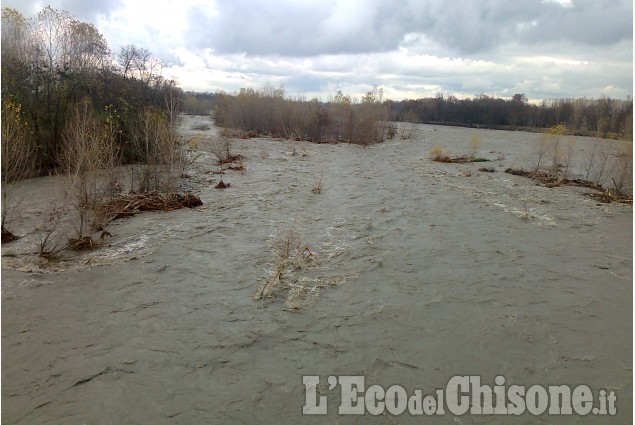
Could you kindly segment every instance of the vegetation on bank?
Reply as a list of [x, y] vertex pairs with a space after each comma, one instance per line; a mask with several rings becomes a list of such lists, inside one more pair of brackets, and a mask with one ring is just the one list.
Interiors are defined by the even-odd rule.
[[32, 18], [27, 19], [14, 9], [2, 8], [2, 22], [1, 81], [3, 115], [14, 115], [23, 127], [24, 136], [19, 143], [26, 144], [31, 156], [31, 174], [44, 174], [53, 172], [61, 166], [60, 155], [63, 148], [64, 132], [75, 105], [85, 99], [90, 101], [95, 118], [101, 125], [111, 127], [115, 136], [114, 141], [123, 162], [136, 162], [144, 155], [134, 141], [142, 137], [144, 116], [151, 112], [166, 116], [166, 121], [173, 119], [167, 115], [177, 112], [182, 93], [174, 80], [165, 79], [161, 74], [164, 65], [147, 50], [133, 45], [124, 46], [115, 56], [103, 37], [92, 24], [79, 21], [67, 12], [55, 10], [49, 6]]
[[320, 143], [343, 142], [367, 145], [383, 141], [385, 137], [390, 137], [390, 127], [382, 124], [388, 117], [383, 97], [383, 90], [375, 88], [369, 92], [358, 102], [340, 92], [326, 103], [313, 99], [308, 101], [302, 97], [294, 98], [285, 97], [284, 87], [276, 89], [266, 84], [261, 90], [241, 89], [239, 93], [233, 95], [220, 93], [215, 96], [214, 118], [217, 125], [259, 134], [298, 140], [307, 140]]
[[[546, 132], [555, 125], [564, 124], [569, 135], [594, 136], [603, 138], [632, 140], [633, 122], [633, 99], [621, 100], [603, 96], [598, 99], [560, 99], [544, 100], [539, 103], [530, 103], [524, 94], [516, 94], [510, 100], [483, 95], [462, 99], [440, 94], [435, 97], [398, 101], [384, 100], [383, 105], [385, 119], [402, 123], [419, 123], [536, 132]], [[238, 94], [185, 92], [183, 112], [203, 115], [213, 113], [217, 105], [217, 99], [227, 103], [227, 99], [258, 93], [266, 95], [271, 89], [256, 91], [252, 89], [243, 89]], [[399, 135], [406, 139], [413, 128], [405, 124], [399, 127]], [[329, 105], [343, 100], [339, 93], [335, 98], [323, 102], [313, 101], [329, 109]], [[346, 97], [353, 105], [358, 104], [357, 100]], [[236, 98], [236, 104], [242, 103]], [[333, 109], [332, 114], [339, 112]], [[294, 100], [307, 101], [299, 98]]]
[[[14, 9], [2, 8], [2, 88], [2, 242], [14, 238], [6, 226], [7, 219], [18, 215], [20, 202], [25, 202], [9, 183], [37, 175], [58, 173], [64, 176], [64, 198], [61, 205], [51, 206], [45, 221], [40, 227], [42, 233], [39, 248], [41, 257], [50, 258], [62, 249], [85, 249], [99, 246], [93, 239], [95, 232], [107, 233], [105, 226], [112, 220], [140, 211], [155, 209], [169, 210], [181, 206], [194, 206], [199, 202], [190, 195], [175, 194], [179, 179], [191, 161], [190, 154], [177, 130], [182, 94], [175, 81], [166, 79], [160, 74], [164, 65], [145, 49], [130, 45], [123, 47], [117, 55], [113, 55], [105, 40], [92, 24], [79, 21], [66, 12], [47, 7], [31, 19], [27, 19]], [[120, 166], [130, 164], [125, 175]]]

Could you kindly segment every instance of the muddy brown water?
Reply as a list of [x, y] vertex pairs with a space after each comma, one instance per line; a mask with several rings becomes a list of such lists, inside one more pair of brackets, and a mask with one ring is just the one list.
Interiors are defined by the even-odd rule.
[[[22, 182], [15, 190], [31, 201], [13, 221], [13, 229], [26, 237], [2, 247], [2, 424], [373, 423], [632, 423], [632, 206], [598, 203], [582, 195], [589, 190], [575, 187], [544, 188], [525, 178], [502, 173], [506, 167], [527, 167], [534, 162], [531, 144], [537, 135], [519, 132], [481, 131], [480, 155], [494, 160], [495, 174], [476, 171], [484, 164], [437, 164], [427, 158], [436, 143], [455, 153], [465, 153], [472, 130], [420, 125], [411, 139], [391, 141], [366, 148], [348, 145], [319, 145], [267, 139], [236, 140], [232, 149], [245, 156], [246, 173], [227, 172], [228, 190], [213, 189], [219, 176], [204, 172], [216, 169], [210, 154], [203, 151], [185, 185], [196, 190], [206, 205], [193, 210], [143, 214], [113, 223], [106, 246], [47, 266], [33, 255], [40, 236], [36, 230], [57, 192], [61, 179], [49, 177]], [[507, 385], [584, 385], [617, 393], [617, 416], [432, 416], [338, 416], [339, 392], [320, 386], [320, 394], [328, 396], [328, 416], [301, 416], [305, 398], [302, 375], [319, 375], [324, 383], [329, 375], [364, 375], [367, 384], [398, 385], [432, 394], [454, 375], [478, 375], [491, 386], [496, 375], [505, 375]], [[301, 289], [301, 311], [285, 307], [285, 294], [257, 302], [251, 296], [270, 277], [275, 257], [271, 247], [281, 229], [293, 229], [315, 256], [314, 263], [282, 279]], [[590, 149], [592, 139], [579, 138], [574, 173], [583, 173], [584, 151]], [[205, 117], [186, 117], [184, 133], [210, 136], [215, 130], [197, 132], [191, 128]], [[323, 172], [323, 193], [311, 192]]]

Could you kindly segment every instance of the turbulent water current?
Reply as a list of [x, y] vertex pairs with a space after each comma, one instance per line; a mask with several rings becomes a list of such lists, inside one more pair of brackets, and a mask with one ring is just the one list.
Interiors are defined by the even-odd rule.
[[[183, 135], [200, 141], [199, 156], [182, 185], [202, 197], [203, 207], [167, 212], [152, 212], [113, 222], [107, 229], [112, 235], [101, 248], [66, 256], [54, 263], [36, 256], [47, 211], [59, 192], [62, 177], [46, 177], [21, 182], [11, 189], [23, 199], [7, 227], [24, 237], [2, 247], [2, 424], [18, 424], [377, 423], [488, 423], [632, 423], [633, 206], [601, 203], [584, 195], [591, 189], [570, 186], [547, 188], [527, 178], [503, 173], [507, 167], [530, 168], [535, 164], [534, 133], [478, 130], [482, 141], [478, 154], [490, 163], [448, 164], [430, 161], [429, 150], [437, 144], [456, 154], [466, 153], [473, 129], [418, 125], [411, 138], [391, 140], [371, 146], [317, 144], [262, 138], [232, 141], [231, 151], [243, 155], [244, 172], [227, 170], [222, 179], [232, 186], [216, 190], [218, 166], [203, 142], [217, 133], [208, 117], [187, 117], [183, 124]], [[340, 391], [327, 388], [329, 375], [363, 375], [367, 386], [399, 384], [407, 390], [433, 394], [456, 375], [479, 375], [489, 386], [501, 374], [508, 385], [587, 385], [594, 391], [614, 391], [617, 397], [617, 416], [460, 416], [449, 414], [427, 417], [382, 415], [339, 416]], [[304, 375], [321, 376], [318, 394], [328, 397], [327, 416], [301, 416], [305, 401]], [[295, 258], [267, 298], [253, 298], [274, 276], [286, 244]], [[594, 139], [578, 138], [570, 172], [581, 177]], [[496, 172], [478, 172], [485, 164]], [[209, 122], [210, 130], [194, 130]], [[312, 190], [321, 182], [321, 193]]]

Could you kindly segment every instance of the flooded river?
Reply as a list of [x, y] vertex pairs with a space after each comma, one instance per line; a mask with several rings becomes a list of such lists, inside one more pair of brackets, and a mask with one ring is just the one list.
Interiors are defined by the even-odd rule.
[[[2, 424], [35, 424], [358, 423], [381, 424], [632, 423], [632, 242], [632, 205], [601, 204], [583, 195], [590, 190], [577, 187], [545, 188], [526, 178], [503, 173], [506, 167], [531, 168], [535, 162], [532, 133], [481, 130], [480, 156], [493, 160], [494, 173], [478, 172], [484, 163], [446, 164], [431, 162], [428, 153], [435, 144], [459, 155], [467, 152], [472, 129], [419, 125], [409, 140], [394, 139], [375, 146], [323, 145], [267, 139], [234, 140], [231, 150], [244, 156], [245, 172], [228, 171], [222, 179], [232, 186], [220, 191], [213, 156], [204, 149], [184, 184], [202, 197], [202, 208], [146, 213], [110, 224], [107, 245], [51, 265], [37, 259], [38, 227], [57, 192], [60, 178], [48, 177], [23, 182], [14, 190], [29, 200], [8, 227], [25, 237], [2, 247]], [[363, 375], [367, 384], [394, 385], [432, 395], [456, 375], [480, 375], [482, 382], [493, 386], [495, 376], [504, 375], [507, 385], [584, 385], [616, 392], [617, 416], [455, 416], [368, 415], [338, 416], [339, 390], [328, 390], [329, 375]], [[256, 301], [253, 296], [275, 273], [279, 244], [290, 240], [302, 263], [284, 275], [271, 297]], [[304, 374], [321, 376], [318, 394], [328, 396], [327, 416], [301, 416], [305, 398]], [[594, 140], [578, 137], [572, 171], [584, 176], [584, 159]], [[187, 137], [211, 137], [216, 130], [197, 131], [192, 128], [206, 117], [187, 117], [183, 127]], [[322, 193], [312, 193], [322, 175]]]

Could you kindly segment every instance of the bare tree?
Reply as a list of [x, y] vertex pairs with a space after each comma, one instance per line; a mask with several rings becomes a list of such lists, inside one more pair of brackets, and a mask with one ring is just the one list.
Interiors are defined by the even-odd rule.
[[469, 147], [468, 157], [475, 160], [477, 152], [480, 147], [482, 143], [480, 134], [476, 132], [472, 134], [468, 145]]
[[614, 176], [612, 178], [615, 190], [620, 194], [630, 196], [632, 197], [633, 171], [633, 146], [632, 142], [622, 142], [619, 147], [616, 155]]
[[589, 179], [590, 174], [593, 169], [594, 165], [594, 161], [596, 154], [596, 153], [601, 142], [601, 140], [602, 139], [596, 138], [593, 144], [593, 147], [588, 157], [588, 161], [586, 170], [586, 174], [585, 179]]
[[575, 149], [576, 143], [576, 139], [572, 138], [568, 138], [566, 147], [562, 158], [564, 159], [564, 169], [561, 178], [563, 179], [567, 179], [573, 156]]
[[397, 132], [402, 140], [409, 139], [412, 135], [416, 127], [418, 120], [414, 111], [408, 111], [399, 123]]
[[137, 51], [137, 47], [133, 45], [128, 45], [121, 47], [120, 52], [117, 57], [119, 65], [121, 66], [122, 72], [124, 79], [128, 78], [129, 73], [131, 72]]
[[538, 172], [542, 163], [542, 161], [547, 152], [549, 148], [549, 136], [545, 134], [540, 134], [533, 145], [533, 149], [537, 157], [535, 171]]
[[105, 39], [92, 24], [81, 22], [74, 19], [69, 25], [69, 42], [66, 48], [64, 59], [64, 72], [68, 74], [81, 75], [87, 77], [91, 77], [95, 75], [97, 71], [103, 69], [110, 60], [110, 50]]
[[105, 189], [108, 183], [107, 176], [102, 175], [104, 169], [115, 166], [117, 153], [112, 151], [114, 144], [109, 139], [109, 131], [94, 116], [92, 103], [85, 97], [73, 107], [64, 130], [64, 142], [60, 158], [60, 162], [68, 176], [69, 192], [69, 201], [73, 220], [72, 224], [75, 230], [77, 240], [84, 238], [89, 232], [95, 210], [100, 204], [107, 193]]
[[599, 153], [599, 162], [597, 165], [591, 164], [591, 166], [594, 172], [594, 181], [596, 184], [603, 185], [606, 178], [606, 174], [605, 174], [607, 166], [609, 163], [609, 159], [613, 153], [613, 146], [615, 141], [612, 139], [601, 141], [601, 149]]
[[9, 213], [17, 207], [18, 200], [10, 199], [11, 189], [11, 184], [28, 177], [33, 171], [33, 157], [34, 149], [28, 124], [22, 117], [21, 106], [15, 103], [9, 98], [2, 101], [1, 118], [1, 138], [0, 136], [2, 171], [2, 196], [1, 227], [3, 238], [10, 238], [11, 233], [5, 227]]
[[[168, 192], [175, 189], [175, 179], [182, 174], [189, 162], [186, 156], [183, 139], [178, 133], [178, 118], [179, 106], [177, 97], [167, 96], [166, 101], [166, 111], [155, 108], [145, 108], [140, 115], [136, 133], [133, 140], [136, 149], [139, 153], [142, 171], [141, 180], [137, 187], [140, 192], [157, 191]], [[134, 174], [130, 186], [135, 187]]]
[[549, 149], [551, 152], [551, 167], [550, 173], [552, 178], [557, 179], [559, 176], [559, 170], [562, 165], [563, 156], [563, 152], [561, 148], [560, 143], [561, 136], [565, 134], [566, 130], [566, 126], [559, 124], [550, 128], [548, 132], [549, 142]]

